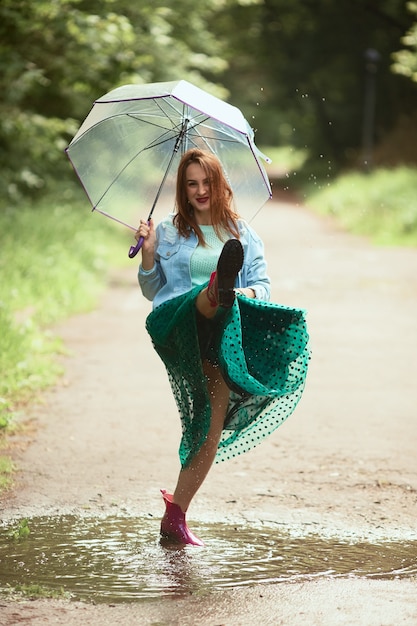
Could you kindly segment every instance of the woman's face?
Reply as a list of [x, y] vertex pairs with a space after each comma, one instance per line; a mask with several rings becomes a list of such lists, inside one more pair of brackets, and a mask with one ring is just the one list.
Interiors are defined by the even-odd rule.
[[186, 168], [185, 179], [186, 193], [188, 201], [193, 208], [196, 221], [199, 224], [211, 224], [210, 201], [210, 181], [201, 165], [197, 163], [192, 163]]

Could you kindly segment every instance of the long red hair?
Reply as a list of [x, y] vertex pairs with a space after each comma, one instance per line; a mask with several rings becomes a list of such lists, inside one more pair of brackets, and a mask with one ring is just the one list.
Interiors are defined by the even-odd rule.
[[180, 235], [188, 238], [192, 230], [196, 233], [200, 244], [204, 246], [205, 242], [203, 234], [195, 219], [194, 212], [187, 199], [186, 180], [186, 172], [189, 165], [195, 162], [201, 166], [209, 180], [210, 188], [210, 200], [211, 222], [218, 236], [221, 237], [221, 231], [227, 230], [234, 238], [239, 238], [239, 231], [237, 221], [239, 217], [233, 206], [233, 192], [225, 177], [221, 163], [213, 153], [194, 148], [184, 153], [178, 166], [176, 189], [176, 213], [174, 217], [174, 223]]

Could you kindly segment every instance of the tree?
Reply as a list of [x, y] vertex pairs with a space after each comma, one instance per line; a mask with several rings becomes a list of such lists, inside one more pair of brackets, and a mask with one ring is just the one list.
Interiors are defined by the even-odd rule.
[[[141, 0], [2, 0], [0, 7], [0, 194], [17, 202], [24, 193], [32, 196], [46, 189], [49, 182], [72, 173], [62, 152], [96, 98], [121, 84], [186, 79], [239, 106], [255, 130], [258, 144], [291, 145], [308, 149], [312, 159], [335, 172], [339, 167], [353, 163], [360, 147], [364, 99], [365, 67], [364, 52], [374, 47], [380, 54], [377, 78], [377, 138], [383, 137], [402, 115], [415, 110], [417, 102], [416, 82], [404, 80], [404, 73], [414, 78], [416, 70], [416, 28], [413, 17], [402, 0], [216, 0]], [[391, 60], [394, 52], [396, 74], [392, 73]], [[403, 36], [404, 50], [397, 52]]]
[[[209, 84], [200, 71], [201, 66], [215, 77], [225, 67], [220, 55], [223, 44], [205, 29], [205, 20], [222, 5], [220, 0], [203, 0], [197, 4], [188, 0], [178, 0], [173, 8], [169, 1], [133, 3], [129, 0], [3, 0], [0, 9], [0, 86], [2, 96], [0, 102], [0, 166], [2, 170], [1, 195], [18, 201], [23, 193], [33, 195], [45, 189], [49, 180], [58, 179], [70, 172], [67, 161], [63, 157], [63, 150], [95, 99], [118, 85], [130, 82], [142, 83], [187, 77], [201, 86]], [[218, 88], [218, 95], [224, 95], [226, 90]]]
[[231, 43], [224, 80], [230, 87], [233, 99], [243, 98], [244, 113], [256, 124], [258, 144], [289, 144], [308, 149], [312, 159], [335, 172], [344, 165], [354, 163], [361, 147], [365, 78], [365, 50], [375, 47], [380, 56], [377, 78], [377, 104], [376, 117], [377, 139], [391, 127], [404, 109], [416, 107], [417, 91], [414, 86], [408, 86], [391, 72], [390, 59], [402, 35], [409, 29], [411, 18], [401, 0], [291, 0], [259, 0], [257, 4], [233, 3], [224, 13], [221, 25], [224, 36], [230, 31]]
[[[394, 72], [410, 78], [412, 81], [417, 82], [417, 22], [416, 20], [401, 40], [405, 48], [392, 54], [394, 61], [392, 67]], [[417, 2], [409, 2], [407, 5], [409, 11], [417, 16]]]

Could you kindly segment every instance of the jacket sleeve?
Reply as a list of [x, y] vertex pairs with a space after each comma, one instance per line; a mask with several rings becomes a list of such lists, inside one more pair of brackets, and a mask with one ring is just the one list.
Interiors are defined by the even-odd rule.
[[246, 225], [246, 230], [245, 237], [247, 240], [247, 247], [245, 253], [245, 258], [242, 276], [242, 287], [251, 287], [255, 292], [256, 298], [261, 300], [270, 301], [270, 279], [267, 273], [267, 263], [264, 254], [264, 245], [261, 239], [252, 228]]
[[[150, 270], [144, 270], [141, 263], [138, 272], [138, 280], [140, 288], [144, 297], [153, 302], [154, 297], [166, 282], [166, 280], [161, 268], [158, 254], [155, 254], [154, 267]], [[158, 225], [156, 232], [156, 250], [158, 247], [158, 243], [160, 235], [160, 225]]]

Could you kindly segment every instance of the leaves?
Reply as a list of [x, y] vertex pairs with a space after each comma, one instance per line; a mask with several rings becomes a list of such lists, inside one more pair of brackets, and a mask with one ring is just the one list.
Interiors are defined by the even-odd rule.
[[164, 0], [136, 2], [123, 0], [1, 0], [0, 10], [0, 195], [18, 203], [24, 195], [37, 196], [44, 192], [53, 180], [73, 176], [62, 150], [97, 98], [121, 84], [186, 79], [239, 106], [255, 130], [257, 144], [286, 145], [309, 151], [310, 158], [331, 160], [334, 168], [352, 161], [360, 148], [366, 75], [364, 53], [371, 45], [381, 56], [376, 77], [376, 139], [393, 126], [398, 118], [416, 109], [417, 46], [416, 3], [401, 4], [396, 0], [369, 1], [345, 0], [336, 3], [329, 0], [218, 0], [178, 0], [174, 3]]
[[30, 533], [30, 529], [28, 519], [24, 518], [25, 519], [20, 520], [17, 525], [8, 532], [8, 536], [12, 539], [17, 541], [19, 540], [26, 539]]
[[392, 67], [394, 72], [401, 74], [411, 79], [412, 81], [417, 82], [417, 2], [408, 2], [407, 6], [410, 12], [415, 14], [416, 20], [406, 34], [402, 37], [401, 41], [405, 48], [392, 54], [394, 62]]
[[205, 29], [205, 18], [219, 8], [219, 0], [206, 0], [198, 5], [187, 0], [182, 0], [173, 8], [166, 2], [132, 4], [126, 0], [83, 1], [79, 0], [56, 0], [52, 2], [24, 0], [17, 2], [7, 0], [0, 5], [0, 68], [0, 167], [2, 171], [0, 194], [16, 202], [24, 195], [38, 194], [48, 187], [50, 180], [71, 175], [71, 170], [62, 152], [78, 126], [88, 112], [94, 100], [119, 85], [131, 82], [139, 83], [187, 78], [203, 87], [209, 82], [202, 78], [200, 67], [216, 76], [226, 65], [218, 53], [223, 44]]

